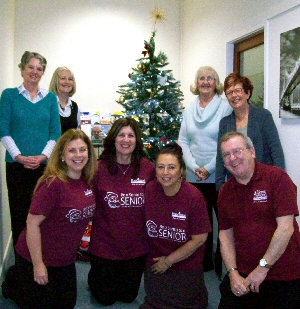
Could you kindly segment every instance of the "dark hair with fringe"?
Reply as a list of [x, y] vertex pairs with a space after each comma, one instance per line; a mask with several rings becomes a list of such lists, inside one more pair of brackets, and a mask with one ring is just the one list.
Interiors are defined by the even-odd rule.
[[179, 146], [175, 141], [174, 143], [170, 143], [161, 148], [158, 152], [156, 157], [156, 161], [160, 154], [161, 155], [166, 154], [170, 154], [176, 157], [179, 163], [181, 169], [182, 167], [184, 171], [186, 169], [185, 164], [183, 157], [183, 152], [181, 146]]
[[110, 174], [113, 175], [117, 174], [118, 166], [116, 160], [116, 152], [115, 141], [119, 133], [123, 127], [130, 126], [133, 130], [135, 134], [136, 140], [136, 146], [131, 156], [131, 162], [135, 163], [135, 168], [134, 172], [133, 177], [137, 177], [139, 173], [140, 169], [140, 162], [142, 157], [147, 157], [144, 151], [144, 147], [142, 139], [142, 133], [138, 123], [136, 120], [130, 117], [126, 117], [122, 118], [116, 120], [113, 124], [103, 142], [104, 150], [100, 156], [100, 160], [104, 159], [108, 161], [108, 169]]

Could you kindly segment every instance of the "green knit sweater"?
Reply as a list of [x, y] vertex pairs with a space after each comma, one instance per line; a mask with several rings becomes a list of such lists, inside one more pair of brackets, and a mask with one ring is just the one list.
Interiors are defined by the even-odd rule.
[[[28, 100], [21, 94], [19, 94], [18, 88], [8, 88], [3, 91], [0, 100], [0, 138], [7, 136], [11, 136], [23, 156], [37, 155], [41, 154], [49, 140], [53, 140], [57, 141], [61, 134], [60, 122], [57, 102], [55, 94], [50, 91], [43, 99], [36, 103], [33, 103]], [[6, 150], [6, 162], [15, 162], [15, 161]]]

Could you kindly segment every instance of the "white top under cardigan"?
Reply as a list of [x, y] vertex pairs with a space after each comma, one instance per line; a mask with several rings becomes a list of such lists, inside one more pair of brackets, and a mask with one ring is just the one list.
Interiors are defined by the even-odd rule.
[[211, 174], [209, 178], [200, 182], [205, 183], [215, 183], [215, 171], [216, 161], [217, 145], [219, 125], [220, 120], [231, 113], [232, 109], [227, 100], [216, 94], [210, 103], [203, 109], [200, 105], [200, 98], [199, 96], [191, 103], [186, 107], [183, 113], [183, 120], [180, 129], [178, 143], [182, 147], [184, 160], [187, 168], [187, 181], [192, 182], [197, 182], [197, 177], [195, 174], [195, 170], [199, 167], [203, 167]]

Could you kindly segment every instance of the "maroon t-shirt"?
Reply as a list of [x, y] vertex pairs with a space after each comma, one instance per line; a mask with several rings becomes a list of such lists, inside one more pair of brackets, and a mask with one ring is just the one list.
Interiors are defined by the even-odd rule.
[[[247, 185], [239, 184], [233, 177], [224, 184], [221, 188], [218, 201], [219, 217], [219, 226], [221, 230], [226, 230], [233, 227], [235, 242], [237, 267], [241, 273], [248, 275], [257, 266], [267, 250], [277, 226], [276, 218], [289, 215], [299, 215], [297, 203], [297, 191], [296, 187], [286, 172], [280, 168], [256, 162], [255, 171], [251, 179]], [[291, 280], [300, 278], [300, 235], [298, 225], [294, 217], [294, 232], [284, 253], [269, 271], [266, 280]]]
[[[148, 257], [148, 263], [154, 264], [153, 258], [168, 255], [182, 246], [191, 239], [191, 235], [197, 235], [210, 232], [212, 230], [207, 211], [206, 202], [201, 192], [188, 182], [182, 181], [181, 187], [178, 193], [173, 196], [166, 196], [161, 185], [156, 179], [147, 185], [145, 195], [146, 227], [150, 244], [150, 249]], [[202, 263], [204, 255], [204, 246], [202, 245], [188, 258], [173, 265], [172, 269], [189, 270], [196, 270], [202, 268]]]
[[[42, 215], [47, 218], [40, 225], [42, 244], [43, 263], [47, 266], [66, 266], [75, 262], [76, 258], [76, 253], [81, 239], [89, 221], [93, 215], [95, 208], [95, 197], [91, 188], [82, 178], [77, 180], [68, 178], [66, 183], [57, 177], [50, 185], [45, 182], [43, 182], [34, 195], [30, 208], [29, 213], [35, 215]], [[31, 261], [31, 259], [26, 240], [26, 227], [19, 238], [16, 249], [19, 254], [29, 261]]]
[[106, 160], [100, 160], [97, 174], [94, 180], [96, 200], [97, 207], [93, 221], [93, 228], [91, 233], [90, 252], [95, 255], [103, 258], [115, 260], [124, 260], [134, 258], [142, 255], [148, 252], [148, 247], [145, 229], [144, 228], [144, 204], [145, 200], [144, 195], [144, 191], [146, 183], [154, 178], [155, 174], [154, 164], [145, 158], [142, 157], [140, 171], [138, 176], [135, 180], [132, 176], [134, 172], [135, 162], [132, 162], [130, 166], [126, 165], [121, 165], [123, 173], [119, 168], [116, 175], [111, 175], [108, 170]]

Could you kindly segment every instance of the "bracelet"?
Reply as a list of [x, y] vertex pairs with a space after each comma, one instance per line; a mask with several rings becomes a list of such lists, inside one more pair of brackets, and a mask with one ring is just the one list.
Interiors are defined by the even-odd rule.
[[170, 264], [167, 262], [167, 258], [165, 255], [164, 261], [165, 265], [169, 268], [173, 267], [172, 266], [172, 264]]
[[228, 275], [232, 272], [237, 270], [237, 268], [232, 268], [227, 271], [227, 275]]

